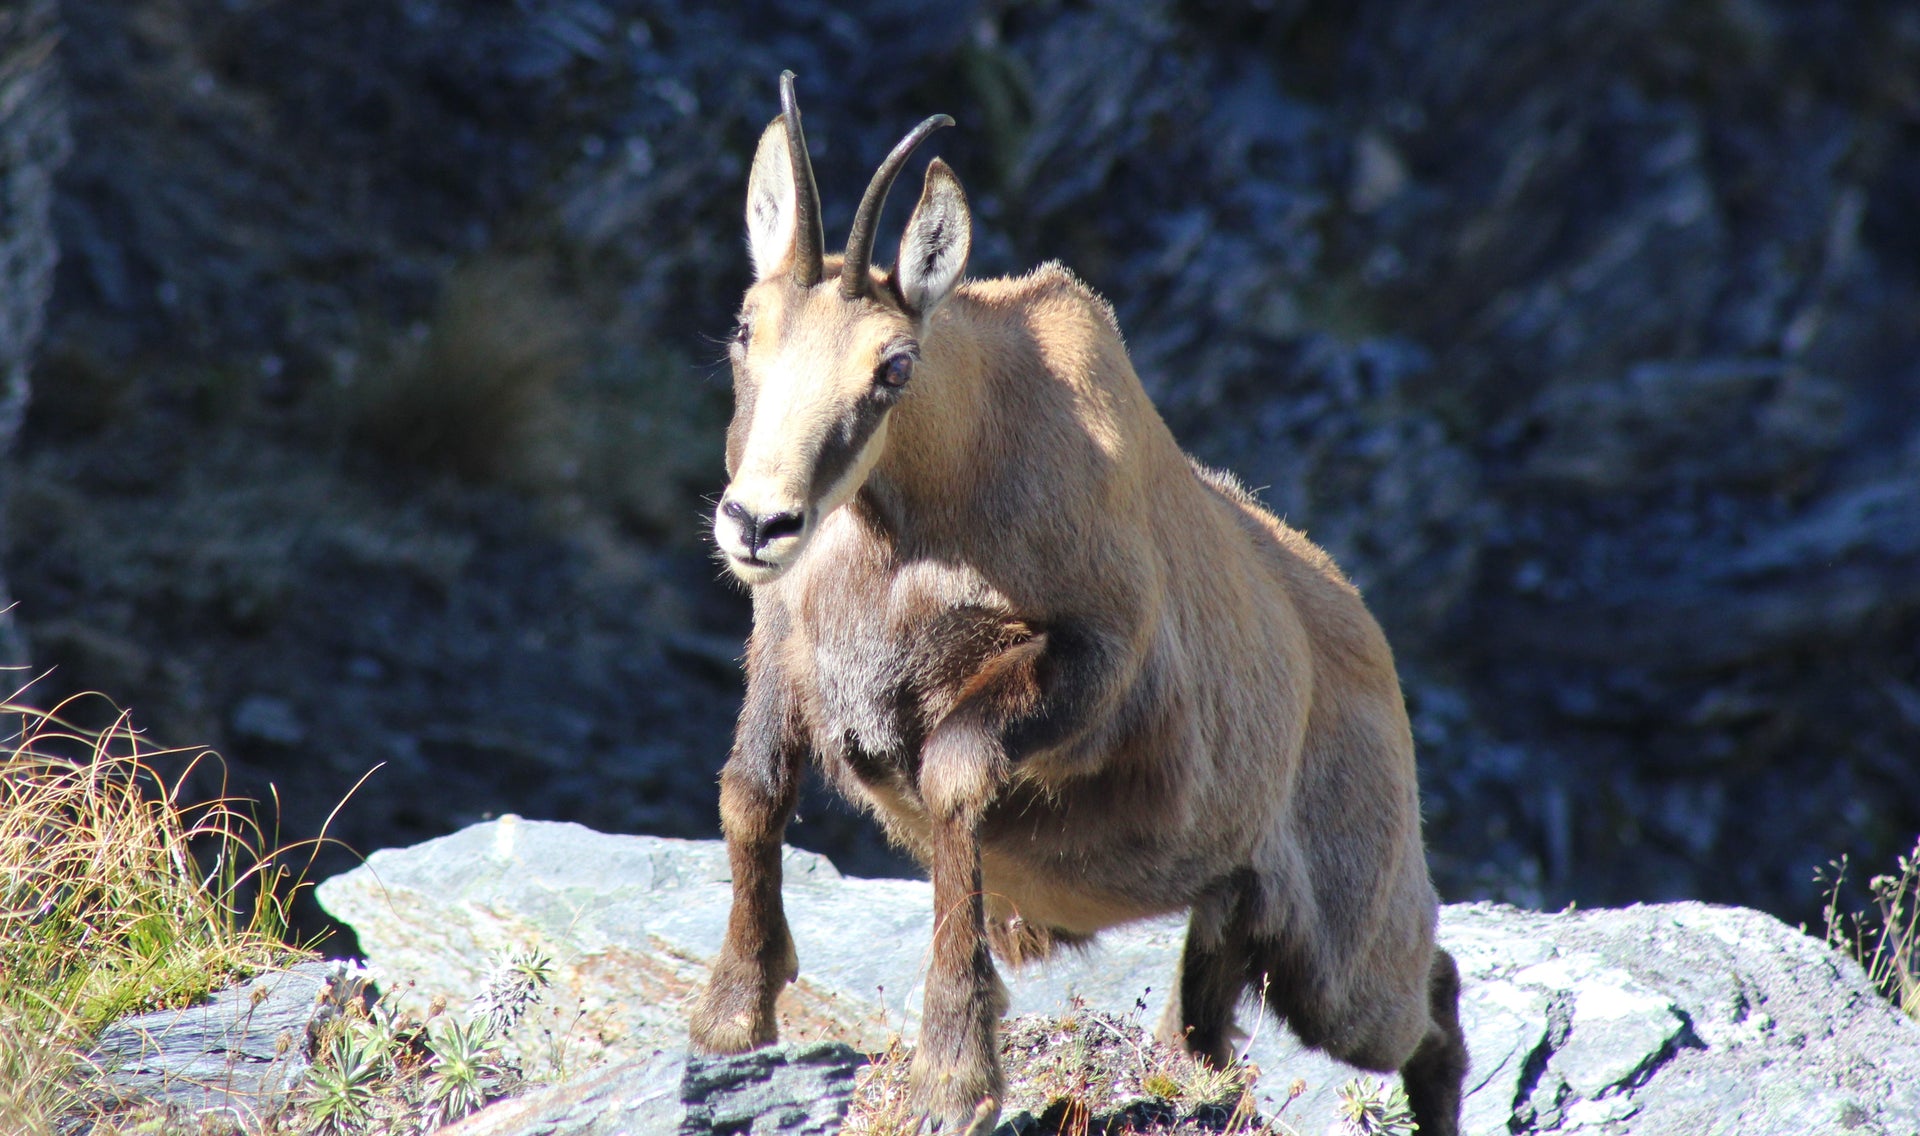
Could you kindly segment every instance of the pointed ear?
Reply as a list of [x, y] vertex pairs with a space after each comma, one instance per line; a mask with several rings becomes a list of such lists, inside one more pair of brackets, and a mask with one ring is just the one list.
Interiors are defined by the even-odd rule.
[[948, 298], [963, 276], [970, 248], [971, 222], [966, 196], [956, 176], [942, 160], [936, 157], [927, 167], [923, 192], [907, 225], [893, 278], [900, 297], [913, 312], [924, 319]]
[[750, 250], [757, 282], [765, 280], [789, 258], [796, 235], [796, 190], [783, 120], [776, 117], [763, 133], [757, 147], [750, 175], [747, 199], [746, 218]]

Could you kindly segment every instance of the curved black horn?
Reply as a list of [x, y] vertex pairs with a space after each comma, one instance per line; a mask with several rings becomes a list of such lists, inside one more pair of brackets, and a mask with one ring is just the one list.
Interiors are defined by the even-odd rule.
[[819, 282], [823, 275], [824, 235], [818, 192], [802, 128], [794, 85], [795, 75], [790, 69], [782, 72], [780, 82], [781, 103], [796, 194], [794, 264], [794, 280], [803, 287], [811, 287]]
[[869, 269], [875, 228], [886, 197], [900, 169], [916, 148], [935, 130], [954, 124], [954, 119], [944, 114], [937, 114], [924, 120], [896, 145], [878, 168], [864, 195], [854, 219], [845, 250], [841, 275], [841, 295], [850, 300], [866, 294], [870, 285]]

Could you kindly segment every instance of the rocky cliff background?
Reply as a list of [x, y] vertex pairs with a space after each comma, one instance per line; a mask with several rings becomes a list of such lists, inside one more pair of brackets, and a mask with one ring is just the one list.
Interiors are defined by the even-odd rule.
[[[348, 788], [379, 763], [329, 831], [363, 853], [509, 810], [628, 831], [707, 836], [735, 705], [745, 608], [704, 556], [701, 495], [718, 491], [728, 385], [718, 345], [747, 276], [740, 217], [746, 163], [783, 67], [799, 73], [830, 234], [842, 233], [870, 169], [906, 126], [937, 110], [960, 119], [935, 147], [959, 170], [977, 208], [976, 275], [1062, 259], [1115, 302], [1141, 375], [1190, 450], [1234, 469], [1359, 580], [1398, 649], [1421, 743], [1432, 860], [1445, 895], [1559, 906], [1694, 896], [1811, 917], [1814, 868], [1842, 852], [1880, 866], [1920, 828], [1920, 10], [1900, 0], [1650, 0], [1189, 3], [679, 3], [674, 0], [63, 0], [58, 57], [74, 142], [51, 205], [60, 258], [24, 430], [8, 469], [8, 576], [43, 702], [87, 688], [111, 693], [160, 741], [219, 749], [234, 792], [280, 798], [283, 839], [311, 837]], [[857, 873], [903, 870], [860, 820], [812, 802], [792, 835]], [[51, 141], [23, 160], [9, 119], [5, 192], [28, 195]], [[26, 214], [7, 198], [8, 303], [25, 309], [11, 231]], [[11, 35], [51, 11], [37, 0], [0, 12]], [[352, 862], [329, 848], [318, 875]]]
[[[43, 324], [45, 303], [52, 286], [56, 250], [50, 223], [54, 175], [69, 152], [63, 93], [58, 87], [55, 53], [58, 31], [54, 0], [24, 0], [0, 12], [0, 463], [8, 457], [22, 424], [29, 400], [29, 376]], [[0, 667], [24, 667], [28, 661], [11, 600], [0, 580]], [[0, 548], [6, 545], [7, 525], [0, 515]], [[0, 496], [11, 480], [0, 471]]]

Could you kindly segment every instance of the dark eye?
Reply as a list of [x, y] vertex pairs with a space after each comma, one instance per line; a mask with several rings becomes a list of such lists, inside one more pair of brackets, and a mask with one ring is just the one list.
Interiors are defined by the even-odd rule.
[[914, 359], [910, 353], [902, 351], [889, 356], [876, 368], [875, 377], [876, 383], [889, 388], [898, 389], [905, 386], [912, 374]]
[[742, 316], [736, 326], [731, 342], [733, 346], [744, 348], [751, 338], [752, 326], [750, 317]]

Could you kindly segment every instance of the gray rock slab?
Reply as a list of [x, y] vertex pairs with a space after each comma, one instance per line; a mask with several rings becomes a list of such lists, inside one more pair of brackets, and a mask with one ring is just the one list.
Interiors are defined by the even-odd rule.
[[118, 1020], [103, 1031], [87, 1060], [102, 1072], [107, 1092], [124, 1104], [150, 1102], [192, 1117], [227, 1118], [249, 1130], [284, 1104], [307, 1068], [307, 1031], [332, 965], [308, 961], [287, 970], [267, 973], [215, 994], [208, 1002], [187, 1008], [136, 1015]]
[[[1878, 997], [1854, 962], [1763, 913], [1693, 902], [1545, 915], [1486, 903], [1444, 908], [1440, 939], [1459, 959], [1464, 981], [1461, 1011], [1474, 1064], [1467, 1083], [1464, 1130], [1476, 1134], [1528, 1132], [1679, 1134], [1825, 1130], [1910, 1136], [1920, 1132], [1920, 1028]], [[724, 850], [718, 843], [602, 835], [576, 825], [501, 818], [416, 847], [378, 852], [361, 868], [319, 886], [322, 905], [355, 928], [376, 977], [414, 997], [470, 997], [502, 951], [532, 944], [555, 956], [559, 997], [579, 1000], [597, 1052], [615, 1064], [683, 1061], [685, 1009], [719, 944], [730, 899]], [[786, 1039], [876, 1045], [890, 1028], [913, 1035], [931, 923], [930, 887], [917, 881], [844, 879], [820, 856], [788, 851], [785, 894], [803, 977], [781, 1002]], [[1183, 924], [1162, 919], [1108, 933], [1092, 947], [1007, 976], [1014, 1012], [1058, 1012], [1075, 1003], [1156, 1021], [1175, 971]], [[1361, 1073], [1298, 1046], [1278, 1022], [1243, 1007], [1247, 1059], [1262, 1069], [1259, 1092], [1269, 1112], [1280, 1111], [1295, 1079], [1308, 1086], [1280, 1115], [1303, 1133], [1332, 1128], [1338, 1088]]]
[[[1469, 1101], [1470, 1130], [1667, 1133], [1869, 1132], [1908, 1136], [1920, 1131], [1920, 1028], [1875, 993], [1854, 961], [1763, 913], [1692, 902], [1545, 915], [1486, 905], [1447, 908], [1441, 935], [1456, 951], [1468, 976], [1467, 1001], [1478, 1011], [1499, 1004], [1517, 1044], [1497, 1043], [1481, 1021], [1468, 1028], [1478, 1075], [1498, 1064], [1495, 1080]], [[1503, 945], [1529, 942], [1545, 957], [1530, 958]], [[1510, 1103], [1504, 1115], [1491, 1107], [1503, 1097]]]
[[689, 1132], [724, 1132], [741, 1136], [834, 1136], [840, 1131], [852, 1094], [854, 1076], [866, 1059], [859, 1051], [834, 1041], [778, 1047], [730, 1057], [690, 1057], [683, 1049], [658, 1051], [645, 1057], [618, 1062], [580, 1079], [496, 1104], [443, 1131], [443, 1136], [517, 1136], [529, 1132], [547, 1136], [677, 1136]]
[[[436, 994], [456, 1005], [476, 995], [499, 958], [515, 948], [540, 947], [555, 959], [553, 1002], [579, 1011], [574, 1037], [582, 1057], [628, 1058], [684, 1042], [686, 1008], [720, 942], [730, 901], [726, 855], [719, 843], [608, 836], [574, 824], [525, 821], [509, 815], [415, 847], [377, 851], [361, 868], [323, 882], [317, 892], [325, 909], [354, 928], [375, 979], [388, 997], [422, 1008]], [[822, 857], [789, 849], [784, 864], [788, 916], [802, 956], [801, 980], [782, 999], [788, 1038], [880, 1044], [892, 1029], [909, 1023], [931, 922], [923, 884], [910, 881], [845, 879]]]

